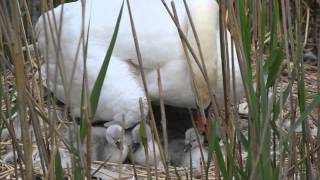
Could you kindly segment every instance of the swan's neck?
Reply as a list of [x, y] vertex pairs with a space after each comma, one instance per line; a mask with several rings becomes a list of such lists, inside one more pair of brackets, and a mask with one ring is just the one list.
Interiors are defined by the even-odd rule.
[[[218, 5], [215, 1], [211, 0], [199, 0], [189, 4], [190, 11], [192, 18], [199, 40], [205, 66], [202, 63], [199, 52], [196, 40], [195, 40], [191, 25], [187, 19], [187, 38], [191, 45], [194, 52], [196, 53], [198, 61], [202, 64], [202, 69], [207, 72], [210, 88], [211, 90], [215, 86], [217, 77], [217, 60], [219, 59], [217, 56], [217, 39], [219, 36], [219, 9]], [[196, 89], [198, 96], [198, 101], [197, 103], [199, 106], [204, 108], [208, 106], [210, 102], [210, 96], [207, 84], [203, 76], [203, 75], [194, 59], [189, 52], [189, 56], [191, 60], [191, 66], [193, 77], [193, 84]]]

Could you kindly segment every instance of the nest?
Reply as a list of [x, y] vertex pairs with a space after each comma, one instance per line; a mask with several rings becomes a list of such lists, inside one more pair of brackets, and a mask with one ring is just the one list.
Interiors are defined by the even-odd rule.
[[[131, 178], [140, 179], [146, 179], [150, 177], [152, 179], [168, 179], [169, 177], [174, 180], [177, 179], [189, 179], [190, 177], [190, 169], [183, 167], [175, 167], [169, 166], [168, 169], [168, 174], [166, 173], [164, 169], [156, 169], [152, 167], [151, 166], [149, 170], [147, 167], [136, 165], [124, 164], [108, 163], [110, 162], [105, 163], [101, 162], [94, 162], [92, 168], [93, 171], [101, 166], [104, 166], [93, 176], [95, 177], [99, 179], [99, 178], [106, 179], [133, 179]], [[209, 169], [208, 175], [209, 174], [208, 180], [209, 179], [215, 179], [214, 177], [215, 172], [214, 171], [214, 166], [212, 165]], [[202, 171], [202, 176], [200, 177], [193, 177], [193, 179], [201, 179], [201, 177], [205, 177], [205, 171]]]
[[1, 160], [0, 161], [0, 179], [5, 179], [9, 177], [13, 174], [15, 170], [13, 166]]

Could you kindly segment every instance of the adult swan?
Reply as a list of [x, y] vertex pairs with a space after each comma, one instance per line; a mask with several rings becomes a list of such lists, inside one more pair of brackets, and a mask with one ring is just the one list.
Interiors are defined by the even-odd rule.
[[[36, 30], [40, 52], [47, 60], [47, 66], [42, 67], [43, 74], [46, 76], [51, 89], [57, 98], [70, 104], [71, 112], [76, 116], [80, 115], [81, 94], [83, 71], [83, 44], [80, 40], [88, 36], [87, 67], [88, 87], [92, 88], [101, 66], [112, 36], [119, 11], [123, 0], [87, 0], [85, 4], [84, 29], [82, 26], [83, 5], [81, 1], [65, 4], [50, 11], [41, 16], [36, 26]], [[148, 89], [152, 100], [159, 100], [157, 77], [157, 67], [160, 67], [163, 87], [164, 100], [166, 104], [182, 107], [196, 107], [196, 102], [192, 87], [192, 81], [185, 53], [176, 27], [165, 8], [160, 0], [130, 0], [134, 20], [139, 42]], [[125, 120], [125, 128], [131, 127], [140, 120], [139, 98], [142, 98], [145, 108], [144, 112], [147, 113], [147, 104], [138, 69], [138, 62], [131, 29], [129, 14], [125, 5], [116, 43], [109, 66], [106, 78], [104, 82], [98, 107], [94, 120], [113, 121], [120, 121]], [[191, 15], [199, 37], [204, 59], [211, 88], [215, 92], [220, 103], [223, 97], [222, 76], [219, 36], [219, 6], [214, 0], [190, 0], [188, 3]], [[174, 0], [182, 30], [193, 48], [198, 53], [196, 43], [182, 0]], [[194, 82], [199, 92], [199, 102], [204, 108], [209, 104], [210, 98], [204, 78], [194, 60], [191, 60], [191, 66], [194, 72]], [[235, 60], [236, 83], [241, 83], [241, 78], [237, 61]], [[83, 28], [86, 34], [81, 36]], [[67, 85], [65, 89], [63, 84]]]

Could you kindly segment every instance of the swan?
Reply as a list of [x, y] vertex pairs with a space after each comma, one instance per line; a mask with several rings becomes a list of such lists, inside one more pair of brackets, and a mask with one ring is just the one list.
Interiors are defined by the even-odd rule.
[[[195, 176], [201, 176], [201, 174], [203, 167], [203, 163], [202, 159], [200, 146], [199, 144], [200, 143], [202, 147], [203, 159], [206, 163], [207, 162], [208, 156], [208, 152], [206, 148], [205, 146], [204, 148], [204, 134], [199, 134], [199, 140], [200, 142], [198, 143], [196, 137], [196, 133], [194, 129], [192, 129], [194, 128], [188, 129], [185, 134], [185, 144], [186, 146], [185, 153], [183, 156], [181, 164], [182, 166], [191, 168], [190, 165], [190, 159], [192, 163], [193, 172]], [[191, 160], [190, 158], [191, 155]]]
[[92, 159], [94, 160], [98, 160], [102, 161], [107, 160], [111, 162], [123, 163], [126, 159], [128, 154], [128, 148], [124, 134], [124, 129], [119, 125], [113, 124], [115, 125], [112, 125], [107, 128], [101, 128], [106, 130], [104, 132], [104, 137], [101, 137], [100, 134], [96, 134], [96, 132], [93, 132], [92, 140], [93, 142], [93, 150]]
[[[169, 150], [170, 162], [175, 166], [187, 167], [191, 168], [190, 164], [191, 166], [192, 164], [193, 174], [196, 178], [197, 177], [201, 176], [201, 174], [203, 167], [203, 161], [207, 162], [208, 156], [207, 146], [205, 148], [204, 143], [205, 137], [203, 133], [199, 133], [199, 143], [197, 140], [197, 134], [194, 128], [189, 128], [185, 133], [185, 137], [184, 139], [178, 138], [171, 140], [169, 144]], [[201, 144], [202, 149], [203, 159], [202, 158], [201, 153], [200, 146]]]
[[[152, 137], [151, 127], [149, 125], [145, 124], [146, 147], [145, 147], [141, 141], [140, 127], [140, 123], [132, 129], [132, 148], [133, 152], [131, 159], [134, 163], [141, 165], [148, 166], [153, 166], [157, 165], [157, 168], [162, 168], [164, 167], [161, 159], [159, 146], [158, 146], [157, 142], [154, 141]], [[148, 156], [146, 156], [146, 152], [145, 149], [146, 148], [147, 148]], [[148, 158], [148, 163], [147, 161]]]
[[[126, 160], [129, 151], [127, 141], [124, 128], [120, 125], [116, 124], [113, 124], [107, 127], [93, 126], [92, 129], [91, 143], [92, 157], [92, 161], [106, 161], [117, 163], [122, 163]], [[77, 138], [76, 134], [80, 131], [80, 126], [78, 125], [75, 126], [71, 125], [70, 126], [66, 126], [60, 129], [61, 136], [66, 143], [70, 146], [77, 148]], [[80, 145], [80, 149], [87, 154], [87, 148], [86, 144], [88, 139], [85, 139], [85, 143]], [[67, 147], [63, 149], [68, 149]]]
[[[197, 102], [193, 92], [193, 88], [191, 76], [185, 53], [176, 27], [160, 0], [130, 0], [132, 12], [140, 47], [149, 95], [154, 102], [160, 99], [157, 80], [157, 68], [160, 67], [164, 102], [169, 105], [180, 107], [194, 108], [201, 104], [204, 108], [210, 104], [210, 96], [204, 79], [196, 63], [193, 59], [191, 65], [194, 75], [194, 84], [199, 92], [199, 102]], [[41, 16], [35, 28], [40, 52], [47, 59], [47, 67], [42, 66], [42, 71], [55, 95], [64, 102], [70, 102], [71, 112], [76, 116], [80, 115], [80, 107], [83, 67], [83, 44], [80, 43], [80, 51], [77, 57], [77, 47], [81, 38], [82, 7], [81, 0], [59, 6]], [[141, 118], [138, 99], [142, 98], [144, 116], [146, 116], [148, 105], [142, 83], [131, 28], [127, 7], [125, 5], [117, 38], [104, 84], [102, 88], [101, 95], [94, 121], [125, 121], [125, 128], [133, 127]], [[88, 40], [87, 63], [88, 85], [90, 91], [96, 79], [114, 30], [117, 17], [123, 0], [87, 0], [85, 5], [84, 30]], [[195, 1], [187, 0], [189, 7], [199, 38], [210, 84], [210, 88], [216, 93], [217, 101], [223, 103], [222, 69], [220, 52], [219, 21], [219, 7], [216, 1], [210, 0], [199, 0]], [[181, 27], [193, 49], [197, 52], [197, 47], [182, 0], [174, 0]], [[242, 94], [242, 82], [237, 58], [235, 57], [235, 67], [237, 94]], [[70, 93], [66, 97], [66, 89], [63, 85], [64, 81], [70, 88]], [[229, 43], [228, 52], [236, 50]], [[72, 84], [71, 80], [73, 68], [75, 69]], [[63, 68], [57, 68], [58, 63], [63, 64]], [[227, 33], [229, 41], [232, 37]], [[63, 76], [58, 76], [54, 74], [62, 74]], [[170, 0], [164, 0], [167, 4]]]

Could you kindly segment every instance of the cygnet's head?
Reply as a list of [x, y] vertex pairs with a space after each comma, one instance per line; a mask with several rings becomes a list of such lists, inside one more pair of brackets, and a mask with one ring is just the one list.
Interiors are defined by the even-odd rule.
[[[199, 147], [199, 145], [197, 141], [196, 132], [194, 128], [191, 128], [187, 130], [185, 134], [185, 151], [190, 151], [188, 150], [193, 149]], [[204, 135], [203, 133], [199, 133], [199, 143], [202, 144], [204, 143]]]
[[[137, 150], [138, 147], [140, 147], [141, 138], [142, 138], [140, 134], [140, 131], [144, 130], [139, 128], [142, 126], [139, 124], [135, 126], [132, 131], [132, 147], [133, 151]], [[146, 141], [150, 141], [152, 137], [151, 129], [149, 125], [145, 124], [144, 125], [145, 135]]]
[[123, 143], [124, 141], [124, 129], [119, 125], [114, 124], [114, 125], [109, 126], [106, 131], [106, 137], [108, 144], [109, 144], [119, 149], [121, 148], [122, 141]]
[[[132, 131], [132, 139], [134, 143], [139, 142], [140, 142], [140, 129], [141, 125], [139, 124], [135, 126]], [[144, 125], [145, 129], [145, 133], [147, 140], [151, 140], [152, 136], [151, 129], [149, 125], [146, 124]]]

